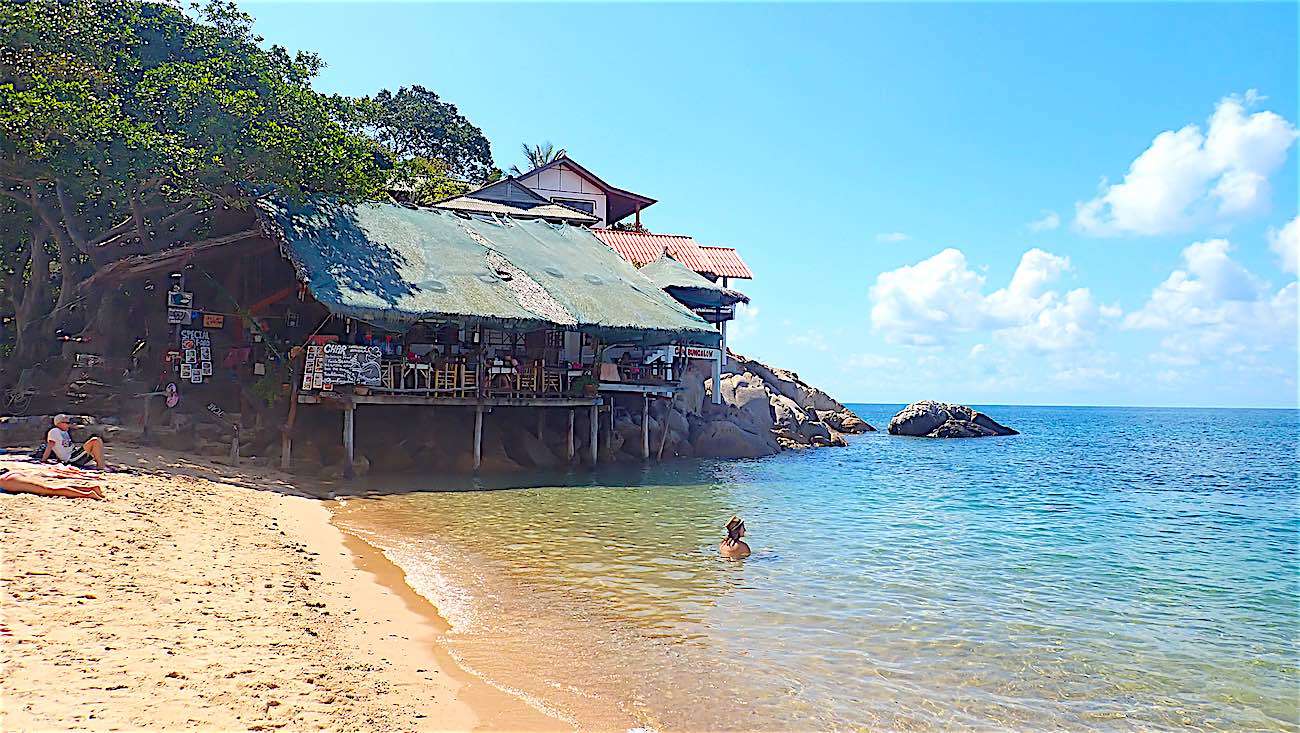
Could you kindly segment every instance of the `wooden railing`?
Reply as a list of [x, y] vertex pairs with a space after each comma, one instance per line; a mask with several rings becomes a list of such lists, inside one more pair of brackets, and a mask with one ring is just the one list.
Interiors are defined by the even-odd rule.
[[396, 362], [388, 362], [381, 365], [381, 386], [371, 388], [380, 393], [436, 395], [460, 397], [493, 396], [563, 397], [569, 395], [572, 382], [582, 371], [536, 364], [515, 366], [504, 364], [472, 365], [450, 361], [436, 364]]

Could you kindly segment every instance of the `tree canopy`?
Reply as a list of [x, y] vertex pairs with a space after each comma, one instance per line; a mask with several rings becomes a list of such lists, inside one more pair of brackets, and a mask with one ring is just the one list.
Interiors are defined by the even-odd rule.
[[418, 86], [359, 99], [317, 93], [310, 84], [324, 65], [318, 56], [267, 44], [252, 32], [252, 18], [228, 0], [212, 0], [187, 12], [175, 6], [143, 0], [35, 0], [0, 3], [0, 255], [0, 308], [11, 330], [16, 322], [18, 352], [27, 352], [76, 306], [78, 282], [95, 269], [125, 256], [152, 252], [209, 237], [216, 211], [246, 207], [251, 191], [272, 189], [292, 194], [324, 193], [350, 200], [383, 197], [397, 165], [449, 178], [487, 179], [493, 173], [490, 148], [481, 131], [431, 91]]

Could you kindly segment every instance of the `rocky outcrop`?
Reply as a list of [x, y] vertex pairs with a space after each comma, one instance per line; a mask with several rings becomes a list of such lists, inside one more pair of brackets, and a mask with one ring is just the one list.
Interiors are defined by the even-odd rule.
[[792, 372], [772, 367], [730, 352], [721, 380], [720, 395], [722, 404], [712, 404], [713, 388], [709, 363], [701, 361], [692, 363], [683, 378], [683, 389], [673, 399], [667, 418], [670, 432], [665, 444], [674, 448], [674, 454], [732, 458], [770, 455], [784, 449], [847, 445], [844, 435], [873, 431], [872, 427], [827, 394], [809, 385]]
[[[35, 448], [44, 445], [47, 433], [53, 425], [53, 415], [35, 415], [31, 416], [8, 416], [0, 417], [0, 447], [17, 448]], [[82, 441], [93, 436], [107, 441], [121, 430], [118, 420], [111, 417], [99, 418], [89, 415], [70, 415], [72, 426], [71, 431], [74, 438]]]
[[887, 431], [893, 435], [944, 438], [964, 438], [1015, 435], [1019, 432], [1003, 425], [969, 407], [926, 400], [910, 404], [892, 418]]

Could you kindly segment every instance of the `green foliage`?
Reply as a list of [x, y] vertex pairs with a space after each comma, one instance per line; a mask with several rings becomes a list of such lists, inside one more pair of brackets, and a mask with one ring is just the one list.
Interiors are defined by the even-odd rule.
[[422, 160], [428, 165], [436, 167], [443, 178], [471, 183], [485, 182], [501, 174], [494, 167], [489, 143], [480, 129], [462, 115], [454, 104], [442, 101], [436, 93], [422, 86], [401, 87], [396, 93], [384, 89], [373, 97], [358, 101], [369, 106], [371, 134], [399, 161]]
[[264, 405], [268, 407], [273, 406], [286, 397], [283, 386], [287, 372], [278, 371], [274, 373], [270, 372], [254, 382], [250, 389], [251, 394]]
[[384, 179], [374, 142], [345, 125], [352, 111], [345, 101], [316, 93], [309, 84], [323, 64], [317, 56], [303, 53], [292, 56], [280, 46], [263, 47], [251, 30], [252, 19], [230, 2], [214, 1], [195, 9], [197, 19], [165, 4], [132, 0], [37, 0], [0, 6], [0, 108], [0, 179], [11, 193], [49, 195], [54, 184], [61, 185], [76, 210], [50, 211], [70, 236], [91, 242], [130, 215], [141, 215], [146, 225], [129, 234], [153, 245], [175, 243], [150, 227], [185, 205], [239, 200], [239, 184], [271, 184], [291, 192], [324, 191], [351, 198], [377, 195]]

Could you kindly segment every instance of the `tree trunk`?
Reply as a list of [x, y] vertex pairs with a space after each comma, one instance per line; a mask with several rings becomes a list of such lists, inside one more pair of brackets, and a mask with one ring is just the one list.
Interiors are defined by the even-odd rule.
[[52, 343], [44, 336], [44, 329], [51, 311], [50, 292], [50, 273], [49, 266], [52, 258], [47, 248], [47, 231], [43, 228], [38, 228], [33, 231], [30, 243], [30, 275], [15, 313], [16, 335], [14, 358], [14, 369], [20, 369], [30, 366], [48, 354]]

